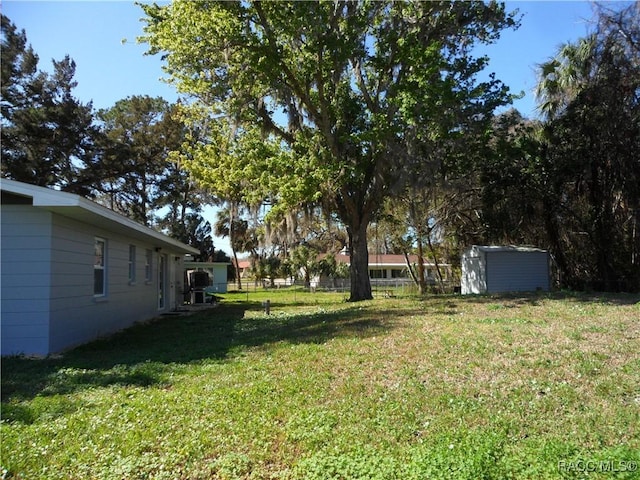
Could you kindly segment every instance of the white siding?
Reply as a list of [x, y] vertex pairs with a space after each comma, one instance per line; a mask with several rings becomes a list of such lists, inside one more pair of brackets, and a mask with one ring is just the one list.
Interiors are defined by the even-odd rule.
[[484, 252], [480, 251], [475, 247], [470, 247], [462, 256], [462, 267], [461, 290], [461, 294], [479, 294], [486, 293], [487, 287], [486, 277], [485, 256]]
[[44, 211], [39, 211], [27, 205], [3, 205], [1, 219], [1, 246], [0, 250], [1, 278], [1, 290], [2, 340], [1, 349], [3, 355], [26, 353], [31, 354], [48, 354], [50, 290], [51, 275], [50, 268], [50, 251], [51, 213]]

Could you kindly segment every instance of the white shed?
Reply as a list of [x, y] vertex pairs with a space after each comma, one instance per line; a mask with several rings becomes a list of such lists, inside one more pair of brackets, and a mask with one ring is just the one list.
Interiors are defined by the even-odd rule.
[[462, 254], [461, 294], [480, 294], [489, 293], [533, 291], [539, 290], [548, 291], [550, 285], [549, 262], [548, 251], [537, 248], [514, 246], [483, 246], [473, 245]]

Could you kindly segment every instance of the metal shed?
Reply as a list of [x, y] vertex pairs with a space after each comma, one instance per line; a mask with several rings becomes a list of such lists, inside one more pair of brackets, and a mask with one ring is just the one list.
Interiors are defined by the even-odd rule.
[[549, 263], [549, 256], [546, 250], [531, 247], [513, 246], [485, 246], [473, 245], [462, 254], [461, 294], [474, 294], [533, 291], [539, 290], [548, 291], [550, 286]]

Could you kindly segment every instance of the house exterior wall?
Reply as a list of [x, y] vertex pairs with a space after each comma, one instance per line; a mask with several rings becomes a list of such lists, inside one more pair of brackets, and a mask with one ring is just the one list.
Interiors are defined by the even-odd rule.
[[[139, 320], [157, 315], [157, 281], [152, 277], [151, 282], [144, 282], [144, 249], [150, 247], [117, 234], [90, 226], [60, 215], [54, 215], [52, 234], [52, 278], [50, 340], [50, 351], [54, 352], [73, 346], [126, 327]], [[96, 236], [106, 241], [106, 296], [96, 298], [93, 291], [94, 275], [94, 244]], [[129, 285], [128, 276], [129, 244], [136, 244], [136, 282]]]
[[206, 271], [209, 275], [209, 286], [206, 290], [213, 293], [227, 293], [227, 288], [228, 278], [227, 271], [228, 263], [218, 262], [200, 262], [188, 261], [183, 263], [186, 276], [191, 272], [196, 271]]
[[48, 354], [50, 293], [51, 289], [51, 244], [52, 213], [44, 211], [39, 211], [27, 205], [3, 205], [1, 219], [1, 240], [0, 257], [1, 273], [0, 302], [2, 339], [1, 344], [1, 355], [8, 355], [24, 353]]
[[[80, 344], [127, 327], [138, 321], [143, 321], [175, 308], [182, 297], [175, 292], [182, 289], [182, 254], [166, 251], [156, 252], [152, 244], [92, 226], [52, 212], [26, 205], [2, 205], [1, 290], [2, 338], [1, 355], [22, 354], [46, 355]], [[105, 297], [95, 297], [93, 292], [94, 272], [94, 244], [96, 236], [106, 240], [107, 287]], [[166, 256], [166, 303], [161, 310], [158, 305], [158, 255]], [[135, 281], [129, 282], [129, 245], [136, 246]], [[145, 259], [147, 250], [152, 251], [151, 280], [145, 281]]]
[[[125, 328], [138, 321], [146, 320], [175, 307], [176, 265], [175, 257], [167, 252], [156, 252], [151, 244], [119, 234], [87, 225], [60, 215], [54, 215], [52, 234], [52, 280], [50, 334], [50, 351], [55, 352]], [[106, 295], [95, 297], [93, 290], [94, 272], [93, 268], [94, 254], [94, 242], [96, 237], [106, 240]], [[158, 299], [159, 294], [158, 255], [165, 255], [166, 261], [165, 288], [166, 301], [163, 308], [159, 308]], [[129, 245], [136, 246], [135, 281], [129, 282]], [[151, 280], [145, 280], [145, 255], [147, 248], [152, 251]]]
[[[145, 227], [127, 218], [77, 195], [6, 179], [0, 182], [1, 205], [0, 276], [1, 354], [44, 355], [62, 350], [129, 326], [137, 321], [146, 320], [177, 307], [178, 302], [182, 303], [183, 260], [185, 253], [196, 254], [198, 250]], [[94, 295], [96, 238], [103, 240], [106, 260], [104, 294]], [[164, 259], [163, 283], [159, 283], [159, 259]], [[135, 247], [135, 276], [132, 267], [131, 246]], [[163, 286], [163, 304], [159, 305], [159, 285]], [[147, 251], [150, 259], [147, 270]]]
[[213, 275], [212, 276], [212, 291], [218, 293], [227, 293], [227, 264], [221, 264], [219, 265], [214, 265], [211, 267]]

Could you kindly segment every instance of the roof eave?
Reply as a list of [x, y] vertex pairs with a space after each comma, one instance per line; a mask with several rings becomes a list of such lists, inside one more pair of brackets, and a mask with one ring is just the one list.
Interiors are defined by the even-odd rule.
[[130, 235], [136, 238], [144, 239], [154, 244], [156, 248], [163, 249], [176, 253], [191, 254], [200, 254], [199, 250], [136, 222], [105, 207], [95, 203], [78, 195], [5, 179], [2, 179], [0, 187], [4, 190], [14, 194], [31, 198], [33, 206], [57, 213], [79, 221]]

